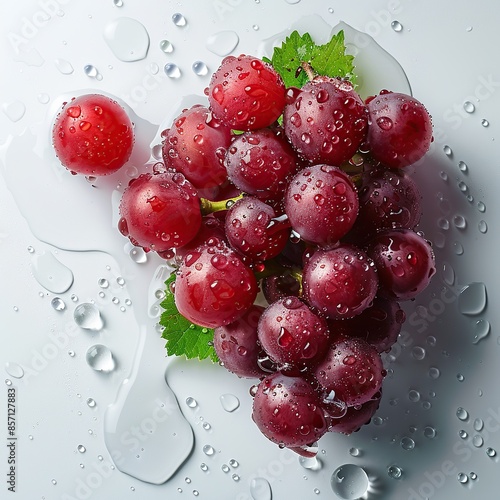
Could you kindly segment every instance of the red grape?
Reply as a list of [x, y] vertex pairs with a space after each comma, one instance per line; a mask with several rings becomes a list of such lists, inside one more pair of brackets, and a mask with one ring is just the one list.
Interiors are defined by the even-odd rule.
[[162, 152], [165, 165], [183, 173], [190, 182], [198, 189], [209, 188], [223, 184], [227, 179], [227, 173], [223, 163], [226, 151], [231, 141], [231, 130], [213, 117], [206, 107], [199, 105], [195, 105], [189, 109], [184, 110], [174, 121], [172, 127], [162, 132], [163, 140]]
[[369, 246], [368, 252], [374, 262], [377, 269], [381, 288], [388, 296], [400, 300], [409, 300], [414, 298], [427, 287], [436, 270], [434, 254], [430, 245], [427, 241], [412, 230], [404, 229], [384, 230], [375, 236]]
[[52, 132], [53, 147], [61, 163], [71, 172], [91, 176], [101, 176], [113, 173], [122, 167], [128, 160], [131, 154], [134, 142], [133, 124], [122, 106], [109, 97], [97, 94], [87, 94], [79, 96], [64, 104], [62, 110], [56, 117]]
[[216, 117], [228, 126], [236, 130], [252, 130], [269, 126], [274, 123], [282, 113], [285, 103], [285, 87], [281, 78], [272, 66], [255, 57], [244, 55], [238, 57], [227, 56], [212, 76], [207, 93], [211, 109]]
[[278, 372], [263, 379], [260, 383], [253, 402], [252, 418], [260, 430], [268, 439], [281, 446], [298, 447], [309, 445], [318, 440], [327, 430], [327, 422], [321, 404], [319, 393], [311, 382], [301, 377], [290, 377]]
[[265, 308], [253, 304], [244, 315], [235, 321], [227, 325], [218, 327], [214, 331], [214, 347], [219, 359], [223, 364], [226, 369], [234, 373], [240, 377], [251, 378], [260, 378], [268, 374], [259, 364], [259, 359], [264, 357], [261, 349], [257, 342], [257, 324]]
[[338, 166], [352, 157], [365, 137], [367, 126], [367, 118], [366, 107], [350, 82], [338, 79], [323, 77], [318, 77], [303, 86], [301, 90], [289, 91], [286, 105], [284, 111], [284, 125], [285, 133], [296, 151], [305, 159], [312, 164], [323, 163]]
[[275, 200], [282, 197], [289, 179], [298, 170], [298, 159], [293, 150], [279, 129], [261, 129], [241, 134], [234, 139], [226, 154], [225, 164], [230, 179], [237, 187], [248, 194], [253, 195], [263, 200]]
[[367, 99], [367, 106], [369, 114], [369, 123], [367, 139], [370, 147], [370, 153], [375, 159], [392, 168], [399, 168], [407, 166], [420, 160], [429, 149], [432, 138], [432, 122], [429, 114], [423, 105], [416, 99], [409, 95], [382, 90], [378, 96]]
[[142, 174], [137, 178], [132, 180], [123, 193], [119, 209], [121, 217], [119, 224], [120, 232], [131, 240], [134, 245], [160, 252], [185, 245], [194, 238], [199, 231], [202, 219], [199, 200], [196, 190], [180, 173], [172, 173], [168, 172], [160, 174]]
[[348, 435], [359, 430], [364, 425], [368, 424], [380, 405], [381, 398], [376, 398], [365, 403], [359, 406], [352, 406], [347, 408], [347, 412], [342, 417], [329, 419], [329, 431]]
[[304, 300], [316, 310], [332, 319], [339, 319], [350, 318], [359, 314], [371, 304], [376, 295], [378, 284], [377, 274], [372, 260], [361, 250], [349, 245], [340, 245], [332, 249], [315, 251], [305, 264], [303, 271]]
[[323, 356], [329, 346], [329, 332], [325, 320], [315, 314], [297, 297], [291, 296], [279, 300], [268, 307], [263, 314], [258, 324], [258, 338], [261, 345], [270, 358], [283, 368], [289, 365], [293, 367], [312, 364]]
[[228, 240], [232, 247], [244, 255], [255, 261], [262, 261], [270, 259], [278, 255], [287, 243], [290, 231], [288, 228], [280, 229], [275, 229], [271, 223], [276, 214], [273, 208], [256, 198], [249, 196], [237, 201], [228, 211], [225, 222], [225, 230]]
[[212, 328], [229, 324], [241, 317], [254, 303], [257, 293], [257, 283], [254, 275], [250, 269], [244, 265], [240, 257], [224, 243], [214, 239], [196, 250], [187, 254], [177, 273], [175, 284], [175, 303], [180, 313], [191, 322], [200, 326]]
[[356, 190], [348, 175], [336, 167], [321, 164], [305, 168], [296, 174], [291, 181], [285, 195], [285, 210], [293, 230], [305, 241], [322, 246], [335, 243], [347, 233], [353, 227], [358, 211], [359, 203]]
[[385, 374], [380, 356], [376, 349], [365, 341], [360, 339], [341, 339], [331, 344], [329, 350], [323, 360], [318, 363], [314, 370], [315, 376], [326, 395], [334, 391], [336, 399], [343, 401], [349, 406], [355, 406], [363, 404], [377, 397], [381, 387], [383, 378]]

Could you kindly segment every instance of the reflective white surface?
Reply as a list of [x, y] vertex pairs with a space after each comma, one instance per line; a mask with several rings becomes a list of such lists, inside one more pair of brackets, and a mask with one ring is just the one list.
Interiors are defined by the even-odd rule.
[[[7, 433], [8, 388], [16, 388], [16, 488], [21, 499], [189, 498], [259, 500], [292, 498], [336, 498], [339, 479], [352, 463], [366, 470], [370, 483], [367, 498], [395, 500], [494, 498], [499, 458], [490, 449], [500, 451], [499, 334], [497, 267], [499, 195], [498, 154], [500, 103], [500, 66], [495, 52], [500, 43], [497, 21], [500, 9], [494, 0], [441, 2], [402, 0], [363, 0], [344, 2], [318, 0], [100, 1], [27, 0], [2, 6], [0, 56], [3, 77], [0, 81], [0, 294], [0, 368], [11, 383], [0, 392], [0, 434], [3, 438], [0, 471], [5, 479], [10, 467]], [[373, 422], [350, 437], [328, 433], [319, 443], [318, 461], [308, 462], [266, 441], [251, 420], [250, 381], [240, 380], [208, 362], [167, 359], [156, 326], [160, 259], [137, 253], [117, 231], [117, 202], [126, 183], [155, 159], [149, 147], [157, 143], [158, 126], [176, 111], [185, 95], [200, 96], [224, 53], [262, 53], [275, 35], [314, 18], [319, 15], [329, 28], [342, 21], [371, 37], [401, 65], [415, 95], [432, 112], [435, 142], [425, 161], [413, 168], [424, 195], [424, 217], [420, 228], [434, 245], [439, 270], [429, 290], [405, 307], [408, 319], [397, 344], [386, 358], [389, 375], [385, 381], [383, 402]], [[57, 163], [50, 146], [50, 123], [62, 100], [90, 90], [117, 96], [131, 111], [138, 136], [132, 161], [118, 174], [93, 182], [71, 175]], [[112, 371], [93, 369], [86, 361], [87, 350], [96, 344], [109, 347], [116, 365]], [[100, 312], [103, 324], [88, 330], [74, 323], [75, 307], [93, 302]], [[135, 387], [120, 419], [113, 413], [133, 383]], [[232, 398], [236, 395], [240, 405], [232, 411], [223, 408]], [[8, 482], [0, 483], [0, 499], [7, 495]], [[365, 479], [359, 469], [354, 469], [358, 487]], [[118, 29], [124, 25], [133, 33], [123, 38]], [[387, 79], [387, 69], [381, 65], [379, 73]]]

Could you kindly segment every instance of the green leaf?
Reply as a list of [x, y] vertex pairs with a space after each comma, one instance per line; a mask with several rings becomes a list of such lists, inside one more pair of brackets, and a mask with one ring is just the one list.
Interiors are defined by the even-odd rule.
[[166, 287], [165, 294], [165, 298], [160, 305], [164, 311], [162, 313], [160, 319], [160, 323], [164, 328], [162, 336], [166, 341], [166, 349], [168, 355], [185, 356], [189, 359], [196, 358], [202, 360], [208, 358], [215, 362], [218, 362], [218, 357], [212, 344], [213, 340], [213, 330], [193, 324], [180, 314], [175, 304], [174, 295], [171, 290], [171, 286], [175, 279], [175, 273], [172, 273], [165, 283]]
[[353, 56], [345, 54], [344, 32], [341, 30], [324, 45], [317, 45], [308, 33], [301, 35], [296, 31], [292, 32], [285, 40], [281, 47], [275, 47], [271, 61], [267, 57], [263, 60], [270, 63], [282, 77], [286, 87], [296, 87], [300, 88], [311, 79], [302, 68], [303, 63], [309, 64], [314, 74], [319, 75], [349, 79], [352, 83], [355, 83]]

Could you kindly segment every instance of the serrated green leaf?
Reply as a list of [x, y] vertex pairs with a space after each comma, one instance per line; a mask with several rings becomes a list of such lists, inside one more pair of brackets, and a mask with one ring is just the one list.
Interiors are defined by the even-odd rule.
[[309, 81], [309, 77], [302, 67], [302, 63], [309, 63], [315, 75], [322, 75], [332, 77], [346, 78], [354, 83], [355, 76], [354, 71], [353, 56], [345, 54], [344, 33], [341, 29], [327, 44], [317, 45], [313, 40], [309, 33], [301, 35], [297, 31], [293, 31], [285, 40], [280, 47], [275, 47], [271, 61], [264, 57], [265, 61], [270, 63], [282, 77], [286, 87], [296, 87], [300, 88]]
[[193, 324], [180, 314], [175, 304], [174, 294], [171, 290], [171, 286], [175, 279], [175, 273], [172, 273], [165, 283], [166, 287], [164, 300], [160, 304], [163, 310], [159, 322], [164, 328], [162, 336], [166, 341], [166, 349], [168, 355], [185, 356], [189, 359], [197, 358], [201, 360], [208, 358], [215, 362], [218, 362], [218, 358], [212, 344], [213, 340], [213, 330]]

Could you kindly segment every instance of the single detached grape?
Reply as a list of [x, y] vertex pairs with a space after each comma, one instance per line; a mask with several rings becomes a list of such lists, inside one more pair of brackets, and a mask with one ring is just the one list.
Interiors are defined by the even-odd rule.
[[320, 395], [314, 384], [302, 377], [289, 377], [279, 371], [261, 380], [254, 398], [252, 417], [257, 426], [268, 439], [281, 446], [292, 447], [299, 447], [312, 444], [320, 438], [327, 430], [327, 421], [321, 405]]
[[359, 212], [354, 231], [365, 236], [372, 235], [380, 229], [405, 228], [412, 229], [419, 223], [421, 214], [421, 196], [418, 186], [408, 174], [400, 170], [390, 170], [378, 167], [363, 173], [358, 191], [359, 197]]
[[364, 310], [361, 314], [350, 319], [330, 322], [329, 327], [334, 338], [344, 337], [351, 338], [360, 338], [366, 341], [375, 347], [379, 353], [389, 350], [396, 341], [406, 317], [405, 313], [401, 308], [397, 301], [381, 297], [376, 297], [371, 306]]
[[349, 245], [340, 245], [332, 249], [315, 251], [305, 264], [303, 271], [303, 287], [305, 300], [316, 310], [332, 319], [341, 319], [350, 318], [359, 314], [373, 303], [378, 287], [378, 281], [375, 267], [371, 259], [361, 250]]
[[367, 126], [367, 115], [364, 103], [348, 81], [324, 77], [317, 77], [299, 90], [289, 90], [287, 96], [287, 103], [284, 110], [284, 125], [285, 133], [296, 151], [306, 160], [312, 164], [324, 163], [337, 166], [352, 157], [365, 137]]
[[239, 57], [229, 56], [225, 57], [220, 66], [212, 76], [207, 92], [210, 107], [216, 117], [228, 126], [235, 130], [254, 130], [272, 125], [282, 113], [285, 103], [285, 87], [281, 78], [272, 66], [255, 57], [241, 54]]
[[201, 224], [201, 215], [199, 199], [195, 188], [179, 173], [172, 173], [154, 174], [146, 173], [131, 181], [123, 193], [119, 209], [120, 213], [119, 230], [124, 236], [128, 236], [134, 245], [160, 252], [164, 252], [173, 248], [181, 247], [191, 241], [197, 234]]
[[368, 424], [376, 412], [380, 404], [381, 398], [376, 398], [361, 405], [353, 406], [347, 408], [347, 412], [341, 418], [329, 418], [329, 431], [348, 435], [359, 430], [364, 425]]
[[354, 225], [358, 212], [359, 204], [357, 192], [349, 176], [337, 167], [320, 164], [311, 167], [307, 167], [300, 171], [293, 177], [285, 194], [285, 210], [294, 231], [299, 234], [301, 238], [308, 242], [323, 246], [335, 243], [346, 234]]
[[225, 230], [227, 238], [232, 247], [244, 255], [255, 261], [263, 261], [275, 257], [282, 251], [288, 240], [290, 231], [288, 227], [282, 228], [274, 227], [273, 220], [276, 214], [273, 208], [256, 198], [248, 196], [238, 200], [228, 211], [225, 222]]
[[244, 315], [235, 321], [227, 325], [219, 327], [214, 330], [214, 347], [219, 359], [227, 370], [234, 373], [240, 377], [249, 378], [260, 378], [268, 374], [259, 364], [259, 359], [264, 357], [262, 350], [257, 342], [257, 324], [265, 308], [253, 304]]
[[92, 176], [101, 176], [113, 173], [122, 167], [129, 159], [133, 148], [134, 140], [133, 125], [129, 117], [121, 105], [109, 97], [97, 94], [87, 94], [76, 97], [64, 104], [62, 109], [56, 117], [52, 132], [53, 146], [60, 161], [70, 172]]
[[266, 128], [244, 133], [236, 137], [227, 151], [226, 155], [225, 164], [230, 179], [238, 188], [247, 193], [263, 200], [275, 200], [282, 197], [289, 179], [298, 169], [298, 158], [279, 128], [271, 129]]
[[375, 348], [362, 339], [342, 339], [332, 343], [329, 350], [323, 360], [319, 362], [313, 372], [326, 396], [333, 391], [336, 397], [350, 406], [355, 406], [363, 404], [375, 398], [379, 398], [379, 393], [385, 373], [380, 355]]
[[250, 269], [244, 265], [240, 257], [225, 244], [214, 238], [196, 250], [187, 254], [177, 273], [174, 296], [176, 305], [180, 313], [191, 322], [200, 326], [212, 328], [229, 324], [241, 317], [254, 303], [257, 293], [257, 284], [254, 275]]
[[325, 320], [315, 314], [297, 297], [291, 296], [279, 300], [268, 307], [263, 314], [258, 324], [258, 338], [261, 345], [270, 358], [282, 367], [291, 366], [311, 365], [324, 356], [329, 344], [329, 331]]
[[213, 117], [211, 113], [205, 106], [195, 105], [189, 109], [185, 110], [175, 119], [171, 128], [162, 132], [163, 142], [162, 151], [165, 165], [183, 173], [188, 180], [198, 189], [209, 188], [223, 184], [227, 179], [227, 174], [223, 162], [227, 149], [231, 141], [231, 130]]
[[399, 168], [407, 166], [420, 160], [429, 149], [432, 138], [432, 122], [429, 114], [423, 105], [416, 99], [409, 95], [382, 90], [378, 96], [367, 99], [367, 106], [369, 114], [369, 124], [367, 138], [372, 156], [385, 165], [392, 168]]
[[375, 236], [369, 246], [368, 253], [373, 260], [377, 269], [381, 288], [385, 294], [398, 300], [409, 300], [414, 298], [427, 287], [436, 270], [434, 254], [430, 245], [427, 241], [412, 230], [404, 229], [384, 230]]

